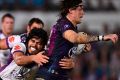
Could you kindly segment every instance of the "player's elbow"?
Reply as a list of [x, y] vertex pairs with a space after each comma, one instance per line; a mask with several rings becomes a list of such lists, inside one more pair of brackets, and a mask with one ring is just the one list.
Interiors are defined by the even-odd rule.
[[18, 66], [24, 66], [25, 65], [21, 57], [20, 57], [16, 59], [15, 62]]
[[24, 66], [22, 63], [17, 61], [16, 64], [19, 66]]
[[73, 37], [72, 42], [72, 43], [79, 44], [83, 44], [85, 42], [83, 38], [82, 37], [78, 35], [79, 36]]

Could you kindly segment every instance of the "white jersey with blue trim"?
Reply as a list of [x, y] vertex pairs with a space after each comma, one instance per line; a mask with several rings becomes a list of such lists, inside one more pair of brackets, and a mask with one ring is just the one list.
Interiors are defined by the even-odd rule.
[[[7, 64], [7, 60], [9, 59], [10, 53], [10, 49], [6, 49], [8, 50], [0, 50], [0, 67], [1, 67]], [[7, 37], [2, 33], [0, 33], [0, 39], [5, 39]]]

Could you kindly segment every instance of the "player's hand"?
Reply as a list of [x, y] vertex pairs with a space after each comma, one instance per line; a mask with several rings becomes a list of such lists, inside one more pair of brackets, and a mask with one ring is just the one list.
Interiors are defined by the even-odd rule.
[[69, 69], [74, 68], [75, 64], [72, 58], [63, 58], [65, 59], [61, 59], [60, 63], [59, 61], [59, 65], [60, 65], [62, 69]]
[[44, 64], [42, 63], [47, 63], [49, 58], [50, 57], [48, 57], [42, 54], [45, 52], [39, 52], [39, 53], [33, 56], [33, 61], [38, 64], [40, 65], [38, 66], [42, 66]]
[[84, 49], [83, 48], [84, 52], [89, 52], [91, 49], [91, 44], [85, 44], [85, 48]]
[[114, 43], [116, 43], [118, 40], [118, 36], [115, 34], [108, 34], [110, 35], [105, 35], [104, 38], [105, 41], [110, 40]]

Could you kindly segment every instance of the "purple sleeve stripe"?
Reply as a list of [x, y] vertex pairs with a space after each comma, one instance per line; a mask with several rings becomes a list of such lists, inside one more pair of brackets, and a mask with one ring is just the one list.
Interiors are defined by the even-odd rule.
[[15, 51], [11, 54], [14, 54], [16, 52], [20, 52], [24, 54], [24, 52], [20, 50], [16, 50], [18, 51]]
[[8, 41], [8, 37], [7, 36], [6, 41], [7, 47], [10, 48]]

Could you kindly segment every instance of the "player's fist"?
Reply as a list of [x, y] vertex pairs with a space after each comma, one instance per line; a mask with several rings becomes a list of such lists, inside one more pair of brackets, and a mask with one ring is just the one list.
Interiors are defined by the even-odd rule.
[[118, 36], [115, 34], [108, 34], [110, 35], [105, 35], [103, 39], [106, 40], [104, 41], [110, 40], [114, 43], [116, 43], [118, 40]]
[[85, 48], [83, 49], [85, 53], [86, 52], [92, 51], [91, 50], [91, 44], [85, 44]]

